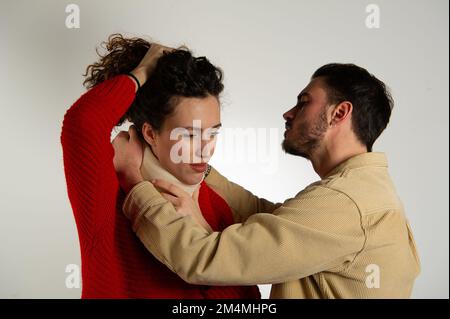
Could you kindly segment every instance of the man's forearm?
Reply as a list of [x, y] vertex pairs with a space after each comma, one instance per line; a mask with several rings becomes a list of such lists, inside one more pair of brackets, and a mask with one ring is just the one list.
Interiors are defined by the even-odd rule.
[[[126, 199], [123, 208], [125, 214], [132, 222], [134, 231], [148, 250], [158, 259], [187, 282], [194, 284], [223, 285], [248, 285], [270, 283], [279, 283], [304, 277], [340, 265], [360, 251], [364, 243], [364, 234], [360, 227], [359, 213], [352, 202], [342, 194], [330, 191], [322, 192], [318, 195], [289, 201], [272, 214], [254, 214], [243, 224], [235, 224], [220, 232], [208, 233], [189, 216], [184, 217], [177, 214], [172, 204], [166, 201], [150, 182], [143, 182], [134, 187]], [[343, 214], [349, 221], [347, 227], [350, 231], [342, 233], [339, 225], [326, 231], [320, 228], [317, 218], [327, 218], [315, 211], [315, 202], [332, 198], [330, 205], [334, 207], [338, 202], [339, 212], [336, 208], [327, 210], [332, 213], [333, 219]]]
[[263, 198], [259, 198], [241, 186], [229, 180], [212, 167], [211, 166], [211, 171], [205, 180], [208, 185], [225, 200], [232, 210], [235, 222], [244, 222], [250, 216], [257, 213], [271, 213], [282, 205], [279, 203], [273, 203]]
[[125, 171], [127, 172], [123, 172], [117, 173], [118, 179], [121, 187], [124, 192], [128, 194], [134, 186], [135, 186], [144, 180], [141, 173], [138, 171]]

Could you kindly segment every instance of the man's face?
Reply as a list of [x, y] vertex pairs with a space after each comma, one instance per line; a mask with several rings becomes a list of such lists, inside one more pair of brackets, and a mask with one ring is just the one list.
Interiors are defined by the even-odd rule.
[[302, 91], [298, 96], [297, 103], [292, 109], [283, 114], [286, 124], [286, 130], [284, 134], [284, 140], [282, 146], [286, 153], [299, 156], [310, 159], [314, 151], [321, 147], [324, 136], [328, 128], [327, 112], [328, 108], [327, 95], [325, 89], [325, 85], [319, 77], [311, 81]]

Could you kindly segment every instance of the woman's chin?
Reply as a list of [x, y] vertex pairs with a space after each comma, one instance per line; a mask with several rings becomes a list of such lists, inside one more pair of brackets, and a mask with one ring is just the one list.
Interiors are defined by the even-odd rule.
[[181, 182], [187, 185], [194, 185], [200, 183], [203, 179], [204, 173], [200, 173], [192, 172], [194, 173], [185, 174], [182, 176], [177, 178], [181, 181]]

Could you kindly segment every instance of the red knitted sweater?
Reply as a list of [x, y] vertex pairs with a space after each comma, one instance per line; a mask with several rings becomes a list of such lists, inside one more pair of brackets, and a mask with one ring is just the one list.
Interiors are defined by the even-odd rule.
[[[61, 135], [65, 173], [69, 198], [73, 211], [78, 231], [81, 251], [82, 267], [82, 298], [261, 298], [257, 286], [239, 287], [216, 287], [193, 285], [186, 283], [151, 255], [132, 231], [131, 225], [122, 212], [121, 207], [125, 196], [120, 188], [113, 164], [114, 153], [110, 140], [112, 129], [130, 106], [135, 96], [135, 83], [127, 76], [121, 75], [97, 85], [80, 97], [65, 115]], [[202, 213], [212, 229], [220, 231], [234, 222], [230, 209], [223, 199], [203, 182], [200, 189], [199, 202]]]

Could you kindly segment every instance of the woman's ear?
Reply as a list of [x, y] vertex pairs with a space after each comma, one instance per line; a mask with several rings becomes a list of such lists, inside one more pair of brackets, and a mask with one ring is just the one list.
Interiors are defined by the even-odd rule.
[[157, 133], [155, 129], [148, 123], [144, 123], [142, 127], [142, 134], [144, 139], [150, 146], [155, 147], [156, 147], [156, 137]]

